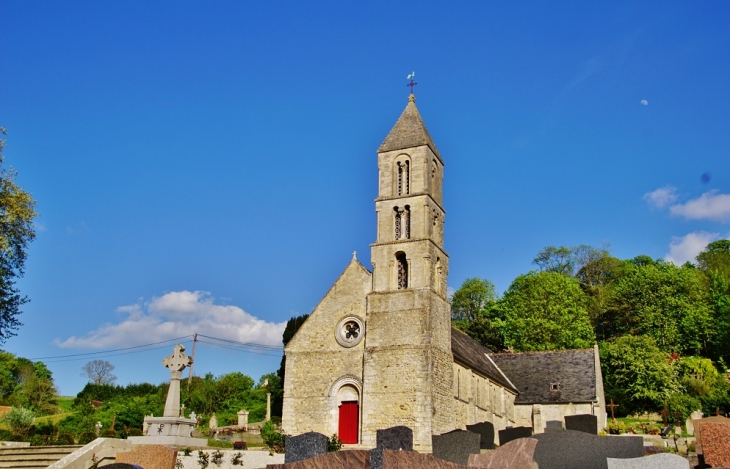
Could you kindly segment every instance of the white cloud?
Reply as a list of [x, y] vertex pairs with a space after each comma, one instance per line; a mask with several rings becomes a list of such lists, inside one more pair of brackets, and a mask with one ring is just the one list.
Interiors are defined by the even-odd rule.
[[678, 204], [671, 207], [670, 210], [673, 215], [680, 216], [689, 219], [710, 220], [722, 222], [730, 222], [730, 194], [720, 194], [715, 191], [711, 191], [703, 194], [698, 198], [689, 201], [683, 204]]
[[167, 293], [148, 302], [118, 307], [117, 312], [126, 316], [121, 322], [106, 324], [82, 336], [73, 336], [63, 340], [55, 340], [56, 345], [63, 348], [107, 348], [135, 346], [198, 333], [214, 337], [242, 342], [269, 345], [281, 345], [282, 335], [286, 322], [274, 323], [256, 318], [237, 306], [215, 304], [214, 299], [208, 292], [196, 291], [181, 291]]
[[653, 207], [661, 209], [676, 201], [677, 197], [676, 192], [676, 188], [672, 186], [665, 186], [665, 187], [657, 189], [655, 191], [644, 194], [643, 198]]
[[648, 101], [645, 99], [644, 99], [640, 101], [641, 104], [645, 106], [648, 105]]
[[673, 237], [669, 247], [669, 251], [665, 257], [666, 261], [671, 262], [677, 265], [681, 265], [688, 261], [694, 262], [697, 255], [711, 242], [719, 238], [719, 233], [711, 233], [703, 231], [699, 231], [690, 233], [682, 237]]

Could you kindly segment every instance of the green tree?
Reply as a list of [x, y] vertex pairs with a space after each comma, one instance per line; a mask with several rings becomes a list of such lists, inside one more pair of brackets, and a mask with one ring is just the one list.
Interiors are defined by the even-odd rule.
[[714, 329], [708, 284], [703, 272], [689, 265], [678, 267], [673, 264], [660, 260], [654, 261], [644, 256], [640, 256], [630, 261], [623, 261], [616, 280], [611, 289], [611, 296], [608, 300], [606, 316], [615, 329], [611, 334], [615, 336], [630, 335], [648, 335], [654, 338], [658, 346], [664, 351], [692, 355], [706, 355], [716, 333]]
[[465, 321], [470, 322], [486, 314], [487, 310], [494, 306], [496, 302], [496, 295], [494, 283], [486, 279], [472, 278], [467, 278], [453, 295], [451, 299], [451, 308], [452, 320], [457, 321]]
[[[21, 295], [15, 284], [17, 279], [23, 275], [28, 246], [35, 237], [33, 221], [36, 216], [35, 207], [35, 202], [29, 193], [15, 183], [17, 174], [12, 167], [4, 168], [2, 152], [6, 141], [0, 137], [0, 346], [9, 338], [16, 335], [15, 331], [23, 324], [18, 320], [18, 316], [21, 312], [20, 307], [28, 301], [27, 297]], [[0, 126], [0, 134], [7, 135], [6, 129]]]
[[[273, 399], [272, 404], [272, 415], [282, 416], [283, 404], [283, 390], [285, 379], [286, 358], [284, 354], [281, 360], [279, 369], [277, 371], [277, 375], [281, 384], [282, 392]], [[282, 341], [284, 346], [286, 346], [309, 316], [309, 314], [305, 314], [299, 316], [293, 317], [288, 320], [283, 333]]]
[[515, 279], [498, 303], [498, 307], [504, 314], [504, 330], [505, 346], [518, 351], [553, 350], [591, 347], [595, 343], [595, 337], [586, 308], [586, 297], [581, 289], [577, 280], [555, 272], [530, 272]]
[[698, 267], [707, 272], [713, 272], [722, 276], [730, 280], [730, 240], [724, 239], [708, 243], [707, 247], [696, 257]]
[[602, 342], [600, 348], [601, 366], [604, 378], [606, 399], [619, 403], [621, 411], [626, 414], [634, 412], [655, 411], [662, 408], [671, 396], [678, 393], [680, 389], [676, 371], [669, 361], [669, 354], [660, 349], [653, 338], [645, 336], [623, 336], [612, 342]]
[[32, 410], [21, 407], [12, 407], [10, 411], [9, 411], [3, 416], [2, 421], [8, 424], [11, 428], [14, 434], [25, 437], [35, 422], [35, 418]]
[[497, 351], [504, 348], [503, 326], [504, 324], [502, 312], [496, 306], [496, 295], [495, 288], [492, 282], [486, 279], [468, 278], [463, 282], [461, 286], [453, 295], [451, 299], [452, 319], [452, 326], [463, 331], [489, 349]]

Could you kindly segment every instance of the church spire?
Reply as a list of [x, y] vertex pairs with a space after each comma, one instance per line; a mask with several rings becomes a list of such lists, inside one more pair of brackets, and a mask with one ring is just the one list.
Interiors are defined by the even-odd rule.
[[434, 154], [440, 159], [440, 155], [433, 141], [428, 132], [417, 108], [415, 104], [415, 97], [412, 93], [409, 97], [409, 102], [399, 118], [379, 148], [378, 153], [411, 148], [423, 145], [428, 145]]

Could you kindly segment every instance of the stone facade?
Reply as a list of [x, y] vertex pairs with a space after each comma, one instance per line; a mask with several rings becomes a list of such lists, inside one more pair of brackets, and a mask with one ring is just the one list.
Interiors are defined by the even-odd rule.
[[413, 450], [431, 452], [432, 436], [488, 420], [498, 430], [515, 424], [514, 404], [517, 390], [489, 357], [489, 351], [461, 332], [452, 330], [450, 305], [447, 296], [448, 256], [444, 249], [443, 161], [420, 116], [412, 95], [404, 111], [378, 150], [378, 195], [375, 201], [377, 217], [375, 242], [371, 246], [372, 274], [355, 257], [285, 348], [286, 365], [282, 427], [286, 434], [297, 435], [312, 431], [326, 435], [339, 434], [345, 443], [376, 447], [376, 431], [399, 425], [413, 429]]

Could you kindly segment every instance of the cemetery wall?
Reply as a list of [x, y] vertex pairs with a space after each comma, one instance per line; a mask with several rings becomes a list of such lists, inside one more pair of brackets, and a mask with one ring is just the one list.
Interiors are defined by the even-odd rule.
[[[515, 405], [515, 426], [525, 426], [532, 427], [534, 433], [544, 433], [547, 421], [559, 421], [564, 422], [564, 416], [583, 414], [593, 414], [594, 410], [594, 405], [590, 403], [583, 403], [575, 404], [571, 403], [557, 404], [519, 404]], [[600, 430], [601, 415], [597, 413]], [[599, 408], [595, 406], [595, 411], [598, 412]]]

